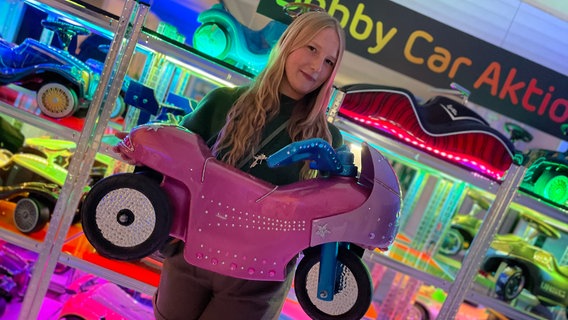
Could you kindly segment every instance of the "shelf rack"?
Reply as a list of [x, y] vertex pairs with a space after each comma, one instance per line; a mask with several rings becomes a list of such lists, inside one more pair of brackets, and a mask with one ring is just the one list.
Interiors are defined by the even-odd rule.
[[[473, 292], [471, 288], [474, 283], [474, 276], [478, 272], [481, 262], [489, 247], [491, 241], [502, 223], [510, 205], [518, 205], [526, 207], [564, 223], [568, 223], [568, 213], [564, 210], [547, 204], [524, 193], [518, 189], [526, 171], [525, 167], [514, 165], [509, 169], [503, 181], [497, 182], [442, 160], [431, 155], [363, 127], [343, 118], [336, 113], [327, 118], [342, 132], [346, 141], [354, 143], [368, 142], [379, 150], [388, 158], [444, 179], [457, 182], [465, 182], [475, 187], [496, 195], [483, 223], [457, 273], [454, 281], [450, 282], [428, 273], [392, 260], [392, 259], [373, 252], [372, 260], [390, 267], [395, 270], [442, 289], [448, 293], [448, 297], [442, 306], [438, 317], [442, 319], [449, 319], [455, 317], [461, 304], [466, 298], [471, 301], [481, 303], [515, 319], [534, 319], [534, 315], [530, 315], [496, 299]], [[342, 98], [342, 93], [336, 93], [334, 104]]]
[[[413, 166], [418, 162], [422, 164], [421, 168], [446, 179], [465, 182], [491, 193], [503, 193], [494, 201], [492, 214], [497, 217], [484, 224], [480, 233], [484, 235], [468, 261], [471, 267], [460, 275], [464, 278], [459, 282], [451, 282], [401, 263], [383, 255], [371, 252], [369, 258], [388, 267], [440, 288], [453, 294], [447, 301], [442, 314], [448, 316], [455, 315], [456, 305], [465, 299], [488, 306], [514, 319], [531, 319], [535, 318], [500, 301], [469, 289], [475, 263], [487, 249], [489, 237], [493, 235], [506, 206], [513, 202], [533, 209], [557, 220], [568, 223], [568, 213], [539, 201], [517, 190], [522, 168], [513, 168], [502, 183], [498, 183], [446, 162], [420, 151], [361, 127], [339, 117], [334, 124], [344, 133], [346, 140], [370, 142], [386, 155]], [[118, 284], [151, 295], [156, 288], [149, 284], [56, 249], [65, 241], [66, 232], [56, 232], [56, 228], [67, 231], [70, 224], [70, 213], [75, 202], [71, 198], [78, 196], [71, 189], [82, 182], [79, 165], [75, 163], [70, 173], [77, 179], [69, 183], [66, 191], [69, 196], [64, 203], [59, 203], [45, 239], [41, 241], [0, 228], [0, 237], [10, 242], [40, 254], [39, 267], [33, 277], [26, 295], [20, 319], [34, 318], [39, 311], [54, 264], [58, 262], [98, 275]], [[143, 27], [140, 21], [146, 13], [139, 11], [137, 15], [139, 34], [131, 39], [140, 50], [165, 54], [173, 62], [198, 70], [214, 81], [236, 85], [248, 83], [253, 76], [201, 53], [188, 46], [171, 40]], [[0, 101], [0, 112], [77, 143], [79, 152], [84, 152], [83, 162], [92, 163], [94, 152], [98, 151], [117, 157], [110, 150], [111, 146], [102, 144], [95, 122], [107, 123], [110, 109], [95, 102], [87, 117], [91, 122], [81, 131], [77, 131]], [[27, 4], [50, 11], [73, 20], [77, 20], [112, 37], [122, 28], [139, 5], [131, 0], [125, 0], [125, 10], [121, 17], [62, 0], [24, 0]], [[109, 83], [121, 80], [119, 76], [112, 79], [108, 78]], [[131, 55], [124, 54], [122, 59], [129, 59]], [[107, 85], [101, 92], [109, 90]], [[115, 58], [116, 63], [123, 60]]]
[[[81, 1], [72, 2], [59, 0], [23, 0], [24, 3], [63, 18], [79, 22], [113, 39], [99, 86], [90, 107], [82, 129], [71, 128], [57, 120], [44, 117], [37, 111], [20, 109], [9, 103], [0, 100], [0, 113], [31, 125], [61, 138], [77, 143], [76, 154], [80, 155], [70, 166], [67, 179], [45, 235], [41, 239], [23, 235], [9, 228], [0, 228], [0, 237], [23, 248], [39, 254], [31, 281], [23, 301], [21, 319], [34, 318], [38, 313], [56, 262], [62, 263], [102, 277], [117, 284], [151, 295], [155, 290], [155, 280], [152, 284], [134, 278], [123, 273], [114, 271], [80, 257], [60, 251], [67, 238], [64, 231], [69, 229], [71, 222], [71, 212], [78, 206], [78, 187], [86, 178], [84, 173], [88, 171], [86, 167], [93, 163], [94, 155], [97, 151], [109, 155], [118, 160], [121, 159], [111, 150], [112, 146], [101, 142], [102, 132], [105, 128], [101, 123], [109, 123], [109, 109], [102, 99], [103, 94], [107, 94], [106, 101], [114, 101], [119, 92], [113, 92], [112, 88], [120, 88], [113, 83], [122, 82], [130, 59], [135, 49], [148, 54], [160, 53], [166, 55], [171, 62], [187, 69], [194, 71], [207, 80], [217, 84], [236, 85], [248, 83], [253, 76], [222, 61], [216, 60], [184, 44], [174, 41], [143, 27], [144, 18], [148, 10], [147, 4], [140, 0], [126, 0], [123, 12], [120, 17], [101, 10], [97, 10]], [[36, 96], [34, 92], [15, 86], [9, 85], [5, 87], [31, 99]], [[153, 266], [141, 271], [155, 272], [159, 278], [159, 271], [155, 267], [161, 263], [148, 258]], [[116, 269], [125, 269], [142, 266], [125, 262]]]

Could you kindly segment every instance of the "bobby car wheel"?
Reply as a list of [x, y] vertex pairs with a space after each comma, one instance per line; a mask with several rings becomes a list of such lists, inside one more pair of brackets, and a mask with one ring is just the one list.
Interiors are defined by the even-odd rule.
[[523, 273], [522, 269], [516, 266], [506, 266], [504, 270], [498, 275], [495, 286], [496, 293], [498, 298], [504, 301], [510, 301], [518, 297], [524, 288], [525, 284], [525, 277]]
[[443, 240], [439, 251], [443, 254], [451, 256], [457, 255], [463, 248], [464, 244], [464, 238], [460, 231], [455, 228], [450, 228], [447, 233], [447, 234]]
[[193, 37], [193, 45], [199, 50], [205, 52], [209, 55], [221, 60], [225, 58], [229, 52], [230, 48], [230, 42], [231, 40], [227, 32], [224, 27], [217, 23], [207, 22], [197, 28]]
[[414, 302], [414, 304], [410, 306], [408, 311], [407, 318], [407, 319], [424, 320], [429, 320], [430, 318], [429, 313], [426, 308], [425, 306], [418, 302]]
[[372, 297], [372, 285], [370, 276], [367, 269], [362, 261], [356, 254], [345, 248], [340, 247], [337, 258], [339, 262], [337, 266], [338, 273], [337, 276], [336, 290], [332, 301], [325, 301], [318, 298], [317, 294], [318, 280], [320, 264], [320, 250], [314, 250], [308, 254], [300, 261], [295, 274], [294, 284], [296, 296], [299, 303], [304, 310], [312, 319], [331, 320], [348, 320], [361, 319], [367, 311], [370, 305]]
[[155, 180], [145, 175], [133, 173], [124, 173], [107, 177], [96, 183], [86, 196], [81, 209], [83, 230], [88, 240], [100, 254], [106, 257], [119, 260], [136, 260], [148, 256], [163, 246], [168, 237], [171, 226], [170, 207], [167, 196]]
[[14, 210], [14, 222], [17, 229], [23, 233], [28, 234], [41, 230], [48, 222], [51, 216], [50, 209], [41, 202], [32, 198], [23, 198], [18, 201]]
[[568, 172], [561, 172], [545, 171], [537, 180], [535, 183], [535, 190], [539, 190], [542, 196], [550, 201], [561, 205], [568, 206]]
[[50, 117], [55, 118], [63, 118], [71, 115], [78, 109], [78, 98], [76, 92], [72, 89], [59, 83], [51, 82], [43, 85], [37, 92], [37, 102], [41, 112]]

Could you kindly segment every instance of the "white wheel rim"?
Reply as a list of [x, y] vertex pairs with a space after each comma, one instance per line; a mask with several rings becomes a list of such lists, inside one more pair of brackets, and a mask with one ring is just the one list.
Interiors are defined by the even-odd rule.
[[37, 93], [37, 99], [38, 105], [43, 113], [48, 116], [55, 118], [61, 118], [69, 116], [75, 111], [77, 102], [75, 97], [69, 88], [58, 83], [48, 83], [40, 88]]
[[342, 285], [343, 290], [335, 293], [332, 301], [326, 301], [319, 299], [317, 293], [319, 273], [320, 263], [317, 263], [309, 270], [306, 281], [306, 289], [311, 302], [320, 310], [329, 315], [341, 315], [347, 312], [356, 304], [358, 296], [358, 287], [357, 282], [354, 276], [351, 272], [349, 268], [345, 267], [341, 268], [343, 270]]
[[[141, 244], [149, 239], [155, 229], [156, 221], [155, 209], [151, 202], [144, 194], [137, 190], [128, 188], [121, 188], [112, 191], [106, 194], [97, 205], [95, 218], [96, 224], [102, 236], [113, 244], [120, 247], [133, 247]], [[118, 218], [125, 209], [133, 214], [133, 221], [127, 225], [120, 223]]]

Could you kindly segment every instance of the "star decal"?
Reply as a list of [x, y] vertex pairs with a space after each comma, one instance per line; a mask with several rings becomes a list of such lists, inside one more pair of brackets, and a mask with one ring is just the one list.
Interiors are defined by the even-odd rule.
[[321, 226], [317, 226], [318, 230], [317, 229], [316, 234], [320, 236], [323, 240], [326, 236], [326, 235], [331, 233], [331, 232], [328, 228], [326, 223], [325, 225]]
[[152, 131], [157, 132], [158, 130], [158, 128], [159, 130], [161, 126], [159, 125], [150, 125], [146, 127], [147, 132], [148, 131]]

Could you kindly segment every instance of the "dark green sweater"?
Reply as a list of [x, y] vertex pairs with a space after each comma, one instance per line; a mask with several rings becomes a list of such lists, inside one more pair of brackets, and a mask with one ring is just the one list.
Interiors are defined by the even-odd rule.
[[[207, 94], [200, 102], [196, 109], [191, 113], [184, 117], [181, 124], [191, 131], [198, 134], [206, 141], [214, 139], [226, 122], [226, 117], [233, 104], [244, 91], [246, 87], [233, 88], [223, 87], [215, 89]], [[269, 168], [264, 161], [250, 169], [250, 165], [253, 161], [252, 159], [247, 163], [241, 169], [261, 179], [277, 185], [282, 185], [292, 183], [299, 180], [299, 174], [303, 163], [297, 163], [287, 166], [276, 168]], [[282, 94], [280, 110], [277, 116], [266, 125], [263, 131], [261, 141], [262, 141], [279, 127], [283, 123], [290, 118], [296, 101]], [[290, 137], [286, 130], [283, 130], [278, 134], [256, 154], [262, 153], [268, 156], [286, 146], [292, 142]], [[333, 143], [335, 149], [343, 144], [343, 139], [339, 130], [331, 124], [329, 124], [329, 129], [332, 135]]]

